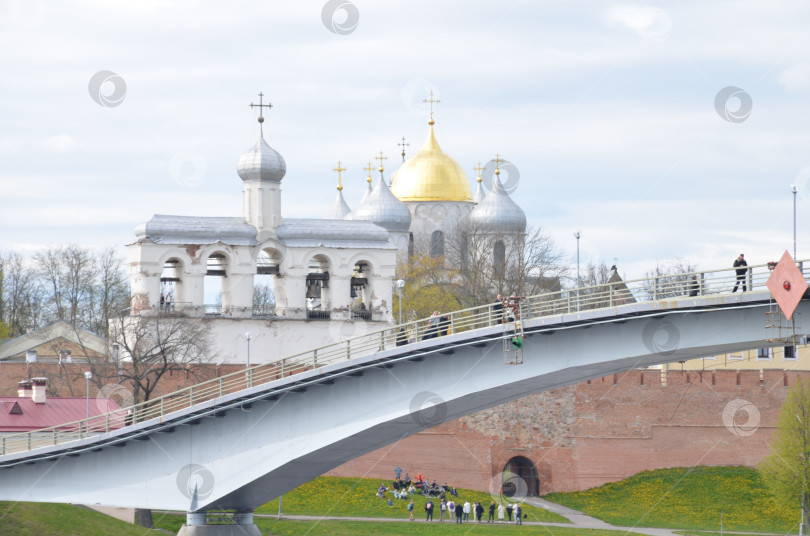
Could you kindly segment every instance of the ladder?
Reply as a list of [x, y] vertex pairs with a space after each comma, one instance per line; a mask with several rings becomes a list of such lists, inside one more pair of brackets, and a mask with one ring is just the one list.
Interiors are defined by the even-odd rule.
[[523, 364], [523, 349], [525, 341], [521, 316], [521, 297], [517, 296], [511, 296], [504, 299], [503, 304], [503, 342], [504, 364], [511, 365]]

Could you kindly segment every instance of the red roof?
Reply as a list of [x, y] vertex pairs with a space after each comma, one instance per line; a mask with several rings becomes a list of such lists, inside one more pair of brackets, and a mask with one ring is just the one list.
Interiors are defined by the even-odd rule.
[[[29, 397], [0, 397], [0, 432], [12, 433], [29, 431], [81, 420], [87, 418], [87, 399], [82, 397], [56, 398], [47, 398], [45, 403], [37, 404]], [[89, 398], [89, 415], [92, 417], [119, 410], [120, 406], [112, 399], [104, 398]], [[117, 417], [112, 417], [111, 428], [120, 428], [123, 424], [123, 412]]]

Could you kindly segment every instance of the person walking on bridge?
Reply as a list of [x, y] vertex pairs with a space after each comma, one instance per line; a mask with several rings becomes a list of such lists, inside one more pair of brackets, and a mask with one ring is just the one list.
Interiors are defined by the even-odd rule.
[[747, 291], [746, 281], [747, 263], [744, 258], [744, 255], [741, 253], [738, 258], [734, 261], [733, 266], [736, 270], [736, 282], [734, 287], [732, 293], [736, 292], [739, 285], [742, 283], [742, 290], [743, 292]]

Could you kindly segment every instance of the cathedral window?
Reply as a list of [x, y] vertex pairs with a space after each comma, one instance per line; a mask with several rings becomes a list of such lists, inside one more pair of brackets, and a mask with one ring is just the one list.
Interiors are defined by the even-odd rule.
[[437, 230], [432, 233], [430, 243], [430, 256], [433, 257], [444, 256], [445, 252], [445, 245], [444, 236], [443, 232]]

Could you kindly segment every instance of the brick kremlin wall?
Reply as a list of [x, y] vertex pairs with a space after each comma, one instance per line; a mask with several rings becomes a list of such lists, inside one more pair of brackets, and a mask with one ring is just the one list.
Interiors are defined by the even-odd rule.
[[397, 464], [412, 476], [419, 472], [442, 483], [446, 481], [458, 487], [486, 490], [494, 475], [498, 477], [510, 459], [517, 456], [528, 458], [537, 469], [540, 493], [586, 489], [622, 479], [648, 469], [701, 465], [737, 465], [754, 466], [769, 453], [769, 443], [789, 386], [800, 378], [808, 379], [810, 372], [767, 370], [669, 371], [633, 370], [534, 395], [440, 425], [348, 462], [326, 474], [390, 479]]

